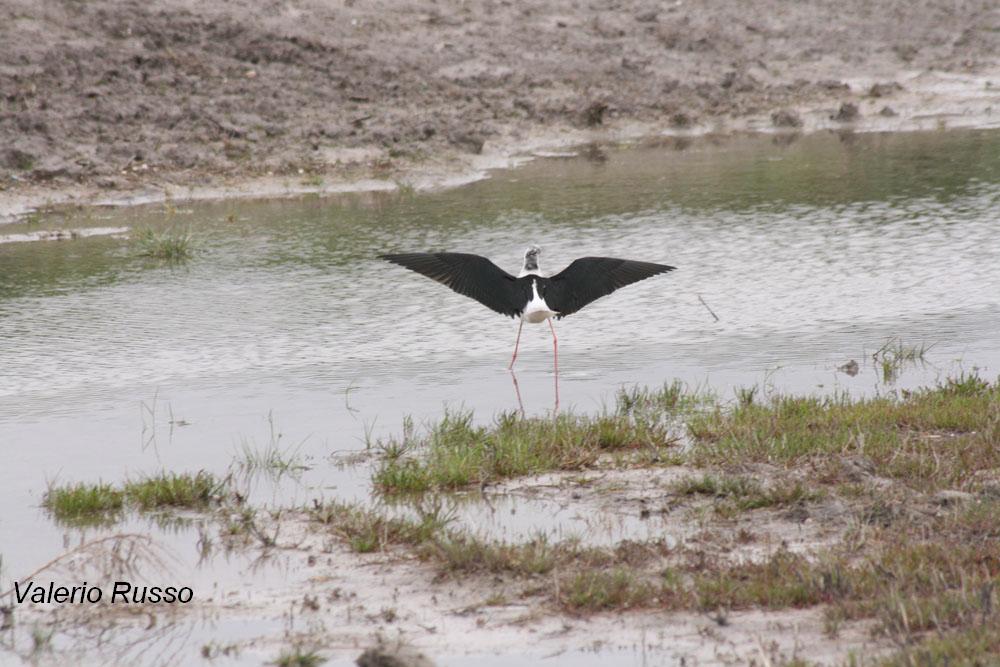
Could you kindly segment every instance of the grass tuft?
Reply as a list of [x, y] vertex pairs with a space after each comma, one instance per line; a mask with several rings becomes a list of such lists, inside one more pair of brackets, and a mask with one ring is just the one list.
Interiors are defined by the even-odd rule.
[[822, 497], [822, 491], [808, 489], [800, 482], [791, 482], [775, 483], [766, 488], [758, 481], [746, 476], [716, 476], [707, 473], [700, 477], [691, 477], [677, 481], [672, 486], [673, 492], [684, 496], [703, 495], [708, 496], [723, 502], [714, 507], [719, 514], [727, 514], [764, 508], [793, 506], [816, 500]]
[[75, 526], [98, 525], [105, 525], [113, 523], [118, 519], [124, 507], [124, 493], [107, 483], [88, 484], [78, 483], [60, 487], [50, 486], [43, 499], [42, 506], [50, 512], [57, 522]]
[[276, 667], [317, 667], [327, 662], [327, 658], [314, 649], [307, 649], [300, 647], [295, 647], [282, 652], [279, 656], [273, 663]]
[[221, 485], [209, 472], [201, 471], [193, 475], [189, 474], [164, 473], [140, 480], [127, 482], [124, 486], [123, 491], [126, 498], [141, 511], [157, 510], [166, 508], [203, 509], [212, 503]]
[[278, 428], [272, 412], [269, 411], [267, 419], [269, 427], [269, 437], [267, 445], [262, 448], [255, 448], [249, 441], [244, 440], [241, 445], [241, 451], [235, 460], [235, 464], [240, 471], [248, 475], [252, 475], [261, 472], [276, 480], [285, 475], [297, 475], [308, 468], [300, 454], [300, 449], [305, 440], [294, 446], [286, 448], [282, 446], [283, 435]]
[[236, 465], [240, 471], [250, 474], [262, 472], [276, 479], [286, 475], [297, 475], [308, 468], [299, 452], [298, 447], [287, 450], [283, 450], [274, 443], [262, 448], [255, 448], [245, 441], [241, 446], [241, 450], [236, 459]]
[[859, 455], [873, 463], [877, 475], [893, 478], [923, 490], [964, 486], [969, 483], [969, 470], [1000, 468], [1000, 384], [987, 382], [977, 377], [964, 375], [934, 387], [904, 394], [853, 400], [843, 394], [827, 397], [772, 396], [768, 402], [743, 404], [729, 410], [717, 405], [715, 409], [692, 414], [687, 426], [695, 443], [688, 459], [697, 466], [720, 465], [733, 461], [764, 462], [793, 466], [808, 460]]
[[907, 364], [916, 364], [924, 361], [926, 353], [933, 347], [922, 344], [917, 346], [904, 344], [900, 338], [889, 338], [872, 356], [877, 368], [881, 371], [883, 382], [888, 383], [894, 382]]
[[569, 610], [594, 612], [609, 610], [623, 610], [632, 608], [647, 607], [657, 604], [663, 590], [651, 582], [640, 578], [633, 571], [623, 568], [616, 568], [609, 571], [589, 569], [577, 573], [562, 584], [559, 603]]
[[636, 388], [620, 390], [615, 408], [594, 416], [582, 416], [564, 413], [554, 418], [521, 418], [515, 413], [501, 413], [490, 426], [475, 426], [472, 411], [447, 412], [441, 421], [431, 426], [426, 437], [416, 437], [410, 421], [405, 425], [403, 438], [377, 442], [383, 456], [372, 481], [382, 493], [419, 493], [435, 490], [455, 489], [502, 479], [557, 470], [577, 470], [593, 466], [605, 454], [625, 455], [635, 462], [673, 461], [678, 438], [675, 430], [677, 415], [707, 401], [704, 397], [685, 393], [680, 384], [674, 382], [657, 391]]
[[130, 507], [142, 512], [166, 509], [182, 509], [203, 510], [213, 503], [224, 483], [209, 473], [203, 471], [195, 474], [164, 473], [139, 480], [126, 482], [120, 488], [101, 482], [95, 484], [79, 483], [63, 486], [51, 486], [45, 494], [42, 504], [58, 522], [76, 526], [97, 525], [109, 525], [119, 520], [124, 510]]
[[832, 590], [841, 579], [834, 574], [823, 572], [822, 567], [811, 563], [801, 556], [780, 549], [765, 561], [733, 565], [712, 571], [696, 573], [694, 587], [699, 605], [703, 610], [728, 609], [743, 609], [757, 607], [772, 609], [812, 606], [826, 600]]
[[389, 517], [381, 513], [366, 510], [357, 506], [337, 501], [325, 503], [316, 503], [310, 513], [313, 520], [328, 526], [337, 534], [346, 541], [353, 551], [360, 553], [368, 553], [382, 550], [390, 545], [401, 545], [418, 546], [424, 544], [443, 531], [451, 517], [437, 510], [425, 511], [415, 520], [399, 517]]
[[425, 551], [431, 551], [444, 570], [451, 572], [487, 572], [496, 574], [509, 573], [524, 576], [542, 575], [551, 572], [567, 553], [577, 551], [571, 546], [565, 545], [553, 546], [542, 536], [521, 544], [511, 544], [487, 542], [468, 535], [452, 533], [435, 539], [433, 544], [425, 546]]
[[193, 238], [189, 231], [176, 229], [165, 231], [159, 231], [147, 227], [135, 230], [132, 236], [132, 241], [138, 256], [147, 257], [172, 261], [179, 261], [187, 259], [193, 254], [194, 248]]

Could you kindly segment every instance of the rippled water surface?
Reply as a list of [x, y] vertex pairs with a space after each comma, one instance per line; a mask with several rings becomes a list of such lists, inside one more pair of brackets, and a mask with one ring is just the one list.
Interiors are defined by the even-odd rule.
[[[340, 455], [364, 448], [365, 437], [398, 432], [404, 415], [436, 419], [446, 405], [474, 408], [481, 419], [518, 406], [512, 378], [505, 370], [518, 325], [426, 279], [375, 259], [380, 252], [442, 249], [481, 253], [515, 273], [527, 243], [541, 244], [543, 269], [558, 270], [579, 255], [611, 255], [674, 264], [678, 271], [631, 286], [558, 323], [561, 407], [595, 411], [623, 384], [659, 384], [677, 379], [731, 396], [734, 386], [765, 384], [778, 390], [867, 394], [928, 383], [962, 370], [1000, 373], [1000, 134], [979, 131], [889, 136], [824, 135], [789, 141], [764, 138], [676, 141], [589, 158], [543, 160], [460, 189], [430, 194], [392, 194], [76, 211], [0, 228], [0, 247], [0, 588], [87, 536], [55, 526], [38, 506], [48, 482], [118, 480], [159, 469], [225, 471], [238, 451], [279, 442], [311, 467], [295, 480], [254, 487], [258, 501], [304, 502], [319, 496], [367, 497], [367, 470], [340, 465]], [[197, 243], [198, 254], [180, 266], [141, 258], [122, 235], [83, 234], [61, 241], [30, 240], [55, 229], [141, 228], [188, 228]], [[527, 411], [543, 413], [553, 408], [552, 346], [546, 326], [527, 326], [515, 376]], [[560, 535], [589, 528], [583, 520], [527, 505], [519, 512], [497, 512], [495, 530], [505, 536], [544, 530]], [[888, 383], [869, 358], [893, 337], [930, 348], [923, 361]], [[274, 575], [247, 573], [247, 563], [227, 562], [198, 574], [205, 582]], [[164, 535], [185, 560], [194, 552], [191, 536]], [[852, 358], [861, 365], [856, 377], [836, 370]]]

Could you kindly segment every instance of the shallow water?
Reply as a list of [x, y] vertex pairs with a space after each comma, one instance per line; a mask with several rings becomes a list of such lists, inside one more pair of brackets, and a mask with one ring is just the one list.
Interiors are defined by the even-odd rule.
[[[368, 470], [338, 465], [339, 455], [364, 449], [366, 438], [398, 432], [404, 415], [435, 420], [446, 406], [472, 408], [482, 420], [519, 404], [506, 367], [517, 324], [416, 275], [374, 259], [382, 251], [443, 249], [483, 253], [513, 272], [527, 243], [543, 245], [542, 267], [556, 271], [580, 254], [622, 256], [674, 264], [678, 271], [627, 288], [558, 323], [561, 407], [592, 411], [609, 402], [620, 386], [681, 381], [731, 397], [734, 387], [758, 384], [782, 391], [866, 394], [922, 385], [966, 369], [994, 377], [1000, 370], [1000, 224], [1000, 132], [942, 132], [910, 135], [820, 135], [797, 139], [672, 140], [597, 158], [545, 159], [457, 190], [427, 194], [393, 194], [73, 211], [0, 228], [0, 240], [24, 241], [55, 229], [190, 228], [199, 253], [181, 266], [137, 257], [124, 237], [82, 233], [69, 240], [0, 243], [0, 590], [78, 541], [101, 532], [58, 528], [38, 506], [48, 483], [121, 479], [159, 470], [225, 472], [242, 448], [263, 449], [275, 442], [310, 466], [298, 477], [252, 486], [257, 503], [303, 503], [319, 497], [368, 498]], [[467, 510], [466, 518], [512, 540], [541, 531], [556, 537], [586, 532], [603, 541], [649, 532], [648, 524], [599, 526], [526, 501], [507, 500], [521, 509], [485, 515], [481, 508]], [[527, 412], [544, 413], [553, 408], [552, 346], [547, 327], [528, 327], [522, 339], [516, 377]], [[871, 361], [871, 354], [893, 336], [908, 344], [933, 345], [923, 361], [888, 383]], [[236, 582], [284, 575], [243, 563], [210, 561], [192, 574], [198, 582]], [[182, 563], [197, 560], [191, 530], [161, 535]], [[853, 378], [836, 369], [852, 358], [862, 366]]]

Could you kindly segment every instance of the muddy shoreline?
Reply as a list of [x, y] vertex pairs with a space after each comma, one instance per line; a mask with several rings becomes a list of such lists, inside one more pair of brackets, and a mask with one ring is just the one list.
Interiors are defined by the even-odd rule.
[[49, 205], [138, 203], [174, 199], [283, 196], [299, 194], [445, 187], [481, 177], [488, 169], [511, 166], [538, 153], [591, 142], [619, 144], [662, 135], [724, 135], [741, 132], [882, 131], [995, 126], [1000, 74], [1000, 15], [993, 2], [889, 2], [875, 12], [865, 3], [798, 3], [793, 7], [762, 0], [750, 8], [733, 0], [661, 6], [622, 1], [608, 8], [560, 2], [532, 8], [486, 0], [452, 5], [284, 3], [160, 3], [154, 11], [137, 2], [35, 3], [19, 0], [0, 8], [0, 101], [0, 216], [7, 218]]

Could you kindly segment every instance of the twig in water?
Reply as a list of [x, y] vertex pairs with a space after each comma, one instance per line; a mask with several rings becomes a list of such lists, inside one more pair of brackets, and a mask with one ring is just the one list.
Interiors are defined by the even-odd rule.
[[700, 294], [697, 296], [699, 300], [712, 316], [717, 323], [720, 319], [708, 305], [705, 301]]
[[353, 381], [347, 386], [344, 392], [345, 407], [352, 416], [356, 415], [361, 410], [354, 408], [350, 405], [350, 393], [358, 388]]

